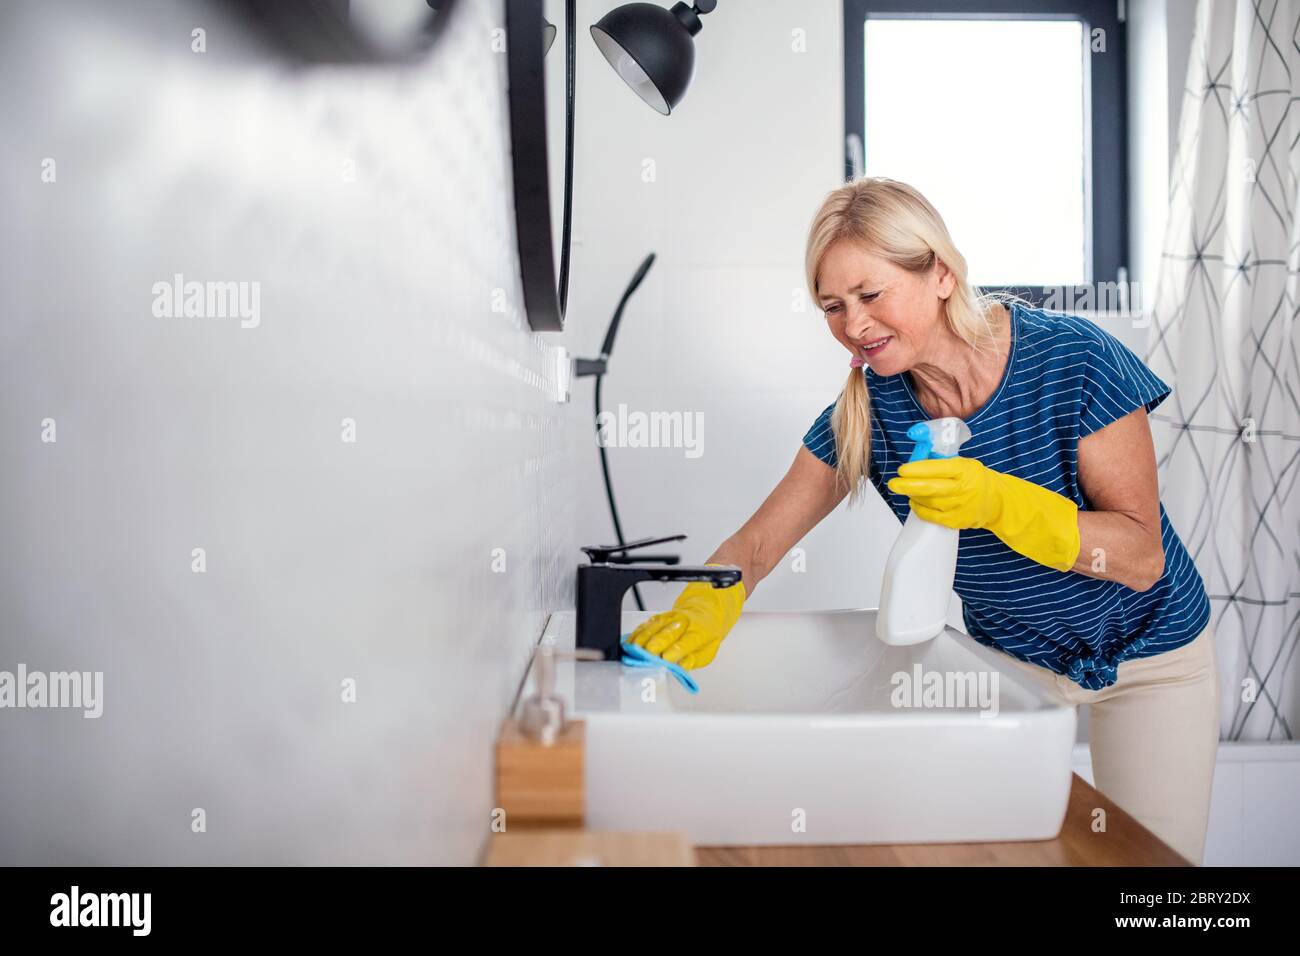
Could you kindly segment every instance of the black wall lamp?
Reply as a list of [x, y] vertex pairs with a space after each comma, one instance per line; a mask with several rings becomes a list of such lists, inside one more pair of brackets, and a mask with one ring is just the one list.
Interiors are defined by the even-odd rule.
[[[539, 0], [506, 0], [507, 63], [515, 216], [525, 311], [533, 331], [562, 331], [567, 307], [571, 237], [576, 47], [576, 0], [565, 0], [565, 144], [561, 233], [558, 251], [553, 238], [547, 136], [544, 59], [558, 30], [543, 17]], [[716, 9], [716, 0], [698, 0], [693, 5], [678, 1], [670, 9], [651, 3], [629, 3], [614, 8], [589, 29], [594, 41], [608, 62], [641, 99], [665, 116], [681, 102], [694, 74], [694, 38], [703, 26], [700, 17]]]
[[693, 38], [702, 28], [700, 16], [716, 10], [716, 0], [698, 0], [692, 7], [679, 1], [669, 10], [651, 3], [638, 2], [625, 4], [612, 10], [590, 28], [591, 35], [602, 53], [621, 78], [649, 105], [665, 116], [681, 101], [693, 77], [695, 52]]

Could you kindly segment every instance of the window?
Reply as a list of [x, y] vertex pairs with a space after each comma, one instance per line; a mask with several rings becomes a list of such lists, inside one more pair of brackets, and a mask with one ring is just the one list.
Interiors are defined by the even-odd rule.
[[913, 184], [937, 207], [967, 261], [972, 282], [985, 289], [1013, 289], [1030, 300], [1050, 307], [1106, 310], [1125, 307], [1127, 242], [1124, 37], [1116, 0], [845, 0], [846, 174], [886, 175]]

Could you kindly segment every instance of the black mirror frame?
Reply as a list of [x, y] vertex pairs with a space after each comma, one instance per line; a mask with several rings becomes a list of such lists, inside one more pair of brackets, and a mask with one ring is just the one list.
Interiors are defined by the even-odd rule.
[[521, 280], [526, 314], [532, 331], [563, 331], [567, 302], [571, 236], [574, 106], [575, 0], [565, 0], [566, 108], [563, 212], [557, 280], [550, 197], [542, 7], [541, 0], [506, 0], [507, 65], [514, 208]]

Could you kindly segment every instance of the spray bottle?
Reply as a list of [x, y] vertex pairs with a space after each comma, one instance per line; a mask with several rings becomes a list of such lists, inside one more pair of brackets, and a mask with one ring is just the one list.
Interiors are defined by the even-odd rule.
[[[887, 645], [901, 646], [917, 644], [937, 637], [946, 627], [958, 552], [959, 531], [921, 519], [910, 512], [887, 560], [876, 622], [877, 637]], [[957, 455], [962, 444], [972, 436], [969, 427], [960, 418], [951, 417], [920, 422], [910, 427], [906, 435], [917, 443], [908, 462], [934, 458], [949, 458]]]

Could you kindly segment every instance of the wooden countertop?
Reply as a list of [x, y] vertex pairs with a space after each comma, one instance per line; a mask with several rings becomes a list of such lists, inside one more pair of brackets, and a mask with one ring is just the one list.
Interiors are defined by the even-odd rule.
[[[1060, 834], [1054, 840], [1034, 842], [827, 846], [696, 847], [696, 863], [702, 866], [1191, 866], [1189, 862], [1174, 851], [1141, 824], [1074, 773], [1065, 820]], [[1105, 809], [1105, 832], [1094, 832], [1093, 823], [1097, 808]]]

